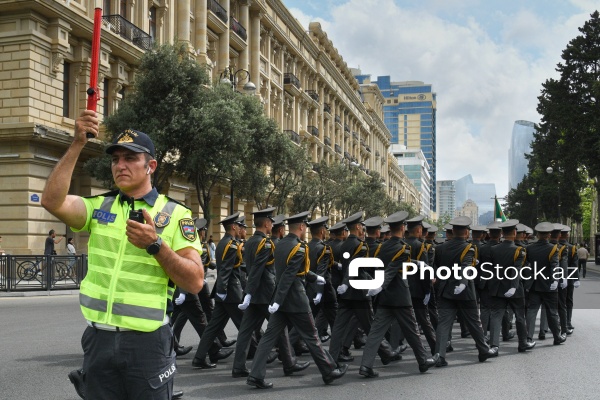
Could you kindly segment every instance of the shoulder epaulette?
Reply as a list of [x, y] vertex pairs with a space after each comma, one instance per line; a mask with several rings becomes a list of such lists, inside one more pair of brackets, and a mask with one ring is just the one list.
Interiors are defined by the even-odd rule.
[[174, 199], [166, 195], [164, 195], [168, 200], [178, 204], [191, 211], [191, 208], [190, 208], [186, 205], [177, 200]]

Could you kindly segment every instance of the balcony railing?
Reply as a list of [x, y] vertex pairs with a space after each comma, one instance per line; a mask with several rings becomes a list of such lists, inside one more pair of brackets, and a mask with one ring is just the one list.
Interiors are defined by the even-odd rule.
[[342, 153], [341, 146], [337, 144], [335, 144], [334, 148], [336, 153], [340, 154]]
[[220, 19], [225, 23], [227, 23], [227, 13], [225, 9], [219, 4], [217, 0], [208, 0], [208, 10], [211, 11]]
[[345, 158], [350, 160], [352, 158], [349, 152], [345, 151], [344, 154], [344, 156]]
[[241, 38], [245, 41], [247, 38], [247, 34], [246, 30], [235, 18], [231, 17], [230, 20], [230, 28]]
[[319, 102], [319, 97], [318, 93], [314, 90], [306, 90], [306, 92], [309, 96], [310, 97], [317, 102]]
[[356, 133], [358, 132], [353, 131], [352, 134], [353, 138], [358, 140], [359, 138], [358, 134]]
[[308, 132], [309, 132], [314, 136], [318, 137], [319, 135], [319, 131], [317, 127], [315, 126], [308, 126], [307, 128]]
[[324, 103], [324, 112], [326, 112], [330, 114], [331, 114], [331, 107], [328, 103]]
[[284, 84], [291, 84], [300, 89], [300, 82], [298, 78], [292, 73], [284, 73]]
[[329, 137], [325, 137], [324, 141], [326, 145], [332, 146], [331, 145], [331, 139]]
[[124, 18], [120, 15], [107, 15], [102, 17], [104, 21], [106, 21], [110, 30], [124, 38], [143, 50], [150, 50], [153, 44], [153, 40], [151, 36]]
[[298, 144], [300, 144], [301, 141], [300, 136], [298, 133], [292, 130], [285, 130], [284, 132], [289, 136], [292, 141]]
[[350, 129], [349, 125], [345, 124], [344, 125], [344, 131], [350, 133]]

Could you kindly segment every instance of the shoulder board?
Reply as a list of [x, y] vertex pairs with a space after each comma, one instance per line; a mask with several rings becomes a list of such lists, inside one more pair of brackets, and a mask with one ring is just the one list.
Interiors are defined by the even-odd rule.
[[114, 190], [108, 192], [93, 196], [84, 196], [84, 198], [88, 198], [105, 197], [115, 197], [119, 194], [119, 190]]
[[172, 198], [166, 195], [163, 195], [169, 200], [167, 201], [171, 201], [191, 211], [191, 208], [190, 208], [184, 204], [179, 201]]
[[305, 250], [304, 246], [300, 246], [298, 250], [297, 251], [301, 253], [305, 252]]

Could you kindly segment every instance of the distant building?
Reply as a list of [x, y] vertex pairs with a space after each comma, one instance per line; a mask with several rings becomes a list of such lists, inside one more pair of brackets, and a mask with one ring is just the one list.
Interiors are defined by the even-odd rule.
[[437, 212], [438, 218], [442, 218], [445, 216], [452, 218], [455, 212], [456, 206], [456, 180], [442, 180], [436, 182], [436, 188]]
[[426, 159], [420, 149], [408, 149], [402, 145], [392, 144], [390, 147], [390, 151], [398, 161], [399, 166], [416, 188], [421, 195], [422, 205], [421, 210], [421, 214], [427, 217], [431, 216], [430, 190], [431, 184], [431, 178], [429, 172], [429, 167]]
[[494, 210], [494, 198], [496, 194], [495, 184], [491, 183], [474, 183], [471, 175], [470, 174], [461, 178], [456, 181], [456, 205], [464, 204], [469, 199], [473, 200], [478, 205], [479, 209], [480, 215]]
[[466, 216], [472, 220], [472, 226], [479, 225], [479, 208], [477, 204], [472, 200], [468, 199], [461, 208], [456, 211], [456, 216]]
[[533, 122], [519, 120], [514, 123], [512, 134], [511, 143], [508, 154], [509, 168], [509, 189], [515, 189], [522, 180], [524, 176], [528, 174], [528, 161], [525, 157], [525, 154], [530, 154], [532, 150], [531, 148], [531, 144], [534, 138], [535, 127]]

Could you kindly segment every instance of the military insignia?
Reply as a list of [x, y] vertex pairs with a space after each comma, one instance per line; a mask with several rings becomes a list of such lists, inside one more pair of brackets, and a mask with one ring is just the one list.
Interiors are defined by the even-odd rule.
[[133, 138], [127, 133], [124, 133], [119, 139], [117, 143], [130, 143], [134, 142]]
[[159, 212], [154, 218], [154, 222], [156, 227], [158, 228], [162, 228], [167, 226], [170, 222], [170, 219], [172, 217], [168, 214], [164, 212]]
[[193, 242], [197, 239], [197, 233], [194, 222], [192, 219], [188, 218], [184, 218], [179, 221], [180, 229], [183, 236], [186, 239]]

